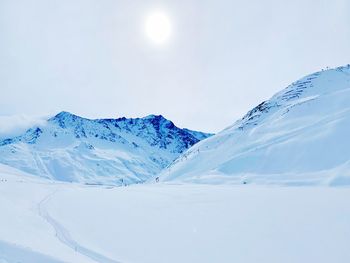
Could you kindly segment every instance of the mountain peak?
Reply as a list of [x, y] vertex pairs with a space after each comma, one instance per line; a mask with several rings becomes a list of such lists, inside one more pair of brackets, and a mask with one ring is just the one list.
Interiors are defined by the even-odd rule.
[[53, 117], [48, 120], [59, 119], [75, 118], [82, 118], [78, 116], [69, 112], [66, 111], [62, 111], [60, 112]]
[[146, 120], [151, 120], [152, 122], [154, 121], [158, 122], [163, 121], [169, 121], [169, 120], [165, 118], [165, 117], [161, 115], [156, 115], [152, 114], [147, 116], [146, 116], [141, 119]]
[[150, 114], [150, 115], [145, 116], [144, 119], [155, 119], [153, 118], [160, 119], [166, 119], [161, 115]]
[[[66, 111], [61, 111], [53, 117], [48, 120], [49, 122], [53, 122], [58, 123], [58, 125], [62, 128], [66, 128], [67, 126], [71, 126], [72, 124], [77, 122], [79, 119], [79, 121], [84, 120], [84, 118]], [[85, 120], [87, 120], [86, 118]]]

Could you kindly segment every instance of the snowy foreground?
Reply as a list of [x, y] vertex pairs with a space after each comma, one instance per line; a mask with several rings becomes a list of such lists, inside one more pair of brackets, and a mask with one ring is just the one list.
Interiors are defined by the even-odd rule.
[[107, 262], [245, 262], [285, 262], [350, 262], [350, 207], [349, 203], [350, 188], [330, 187], [290, 187], [242, 185], [173, 185], [159, 184], [122, 187], [92, 186], [64, 183], [56, 183], [32, 177], [25, 176], [9, 168], [0, 167], [4, 171], [0, 172], [0, 263], [10, 263]]

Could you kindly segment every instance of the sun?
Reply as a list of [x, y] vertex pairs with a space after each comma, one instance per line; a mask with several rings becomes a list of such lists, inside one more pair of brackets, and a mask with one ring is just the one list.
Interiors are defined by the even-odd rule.
[[148, 15], [145, 22], [145, 33], [148, 38], [154, 43], [159, 45], [164, 43], [167, 42], [170, 37], [171, 33], [171, 25], [169, 17], [163, 12], [159, 11], [157, 11]]

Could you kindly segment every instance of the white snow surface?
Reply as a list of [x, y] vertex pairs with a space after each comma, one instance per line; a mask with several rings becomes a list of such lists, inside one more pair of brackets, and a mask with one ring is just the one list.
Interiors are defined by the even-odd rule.
[[122, 185], [143, 182], [159, 173], [163, 168], [167, 166], [184, 151], [199, 141], [211, 135], [204, 133], [178, 128], [170, 121], [159, 115], [150, 115], [143, 118], [129, 119], [125, 118], [113, 119], [103, 119], [91, 120], [80, 117], [67, 112], [61, 112], [44, 123], [28, 130], [22, 135], [0, 140], [0, 163], [10, 166], [35, 175], [61, 181], [95, 184], [103, 184]]
[[292, 185], [350, 185], [350, 65], [344, 67], [318, 72], [302, 78], [248, 112], [243, 118], [221, 132], [195, 145], [185, 152], [169, 167], [162, 172], [160, 180], [169, 181], [215, 184], [240, 184], [244, 183]]
[[350, 208], [349, 203], [350, 191], [349, 187], [292, 187], [245, 185], [207, 185], [195, 184], [175, 185], [159, 183], [127, 186], [128, 187], [95, 186], [46, 180], [35, 176], [26, 175], [15, 169], [0, 165], [0, 263], [86, 263], [99, 262], [168, 263], [219, 262], [254, 263], [258, 262], [279, 263], [329, 262], [346, 263], [350, 261]]

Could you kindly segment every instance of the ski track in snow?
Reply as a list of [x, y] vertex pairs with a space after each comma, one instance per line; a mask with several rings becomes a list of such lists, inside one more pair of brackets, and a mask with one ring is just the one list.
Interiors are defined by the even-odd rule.
[[57, 239], [62, 243], [72, 249], [76, 252], [81, 254], [97, 262], [102, 263], [120, 263], [122, 262], [111, 259], [92, 250], [81, 245], [74, 240], [70, 235], [69, 231], [66, 229], [51, 216], [45, 208], [45, 204], [52, 198], [54, 194], [56, 194], [58, 190], [56, 190], [48, 195], [38, 203], [38, 211], [40, 216], [52, 226], [55, 231]]

